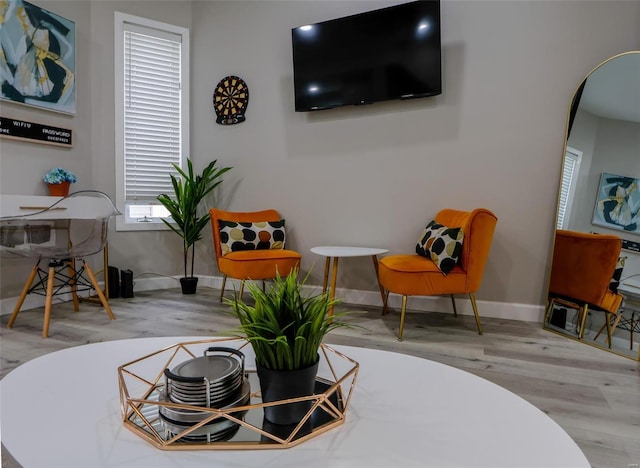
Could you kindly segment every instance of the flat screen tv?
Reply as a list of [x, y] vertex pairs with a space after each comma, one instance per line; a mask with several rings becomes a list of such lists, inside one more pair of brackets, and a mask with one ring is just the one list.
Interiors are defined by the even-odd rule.
[[430, 1], [416, 1], [323, 22], [292, 28], [293, 63], [295, 98], [295, 110], [299, 112], [318, 110], [350, 105], [359, 105], [394, 99], [407, 99], [441, 94], [441, 53], [440, 0]]

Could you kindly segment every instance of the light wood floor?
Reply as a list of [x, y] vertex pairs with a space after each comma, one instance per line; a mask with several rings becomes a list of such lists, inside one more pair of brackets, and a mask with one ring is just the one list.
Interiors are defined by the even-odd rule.
[[[387, 350], [414, 355], [453, 366], [487, 379], [519, 395], [543, 411], [560, 424], [579, 445], [594, 467], [637, 467], [640, 462], [640, 364], [636, 362], [561, 337], [543, 330], [538, 323], [482, 318], [484, 335], [478, 335], [473, 317], [423, 312], [408, 313], [403, 342], [396, 341], [399, 318], [397, 311], [383, 317], [378, 307], [350, 314], [347, 320], [365, 328], [339, 329], [328, 336], [326, 342]], [[93, 342], [142, 337], [184, 335], [223, 335], [235, 326], [236, 320], [228, 314], [228, 307], [218, 302], [219, 290], [200, 288], [196, 296], [184, 296], [176, 289], [137, 293], [133, 299], [112, 299], [111, 304], [117, 319], [111, 322], [102, 307], [84, 302], [75, 314], [70, 303], [54, 304], [49, 339], [41, 339], [43, 308], [20, 312], [13, 329], [6, 329], [7, 316], [1, 317], [1, 377], [20, 364], [52, 351]], [[3, 468], [18, 466], [3, 449]]]

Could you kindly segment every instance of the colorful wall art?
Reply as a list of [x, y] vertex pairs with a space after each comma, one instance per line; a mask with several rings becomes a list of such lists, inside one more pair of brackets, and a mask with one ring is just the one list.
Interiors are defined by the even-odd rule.
[[22, 0], [0, 0], [0, 67], [1, 99], [58, 112], [76, 114], [75, 69], [75, 23], [54, 13]]
[[592, 224], [633, 233], [640, 234], [640, 179], [616, 175], [607, 173], [603, 173], [601, 177]]

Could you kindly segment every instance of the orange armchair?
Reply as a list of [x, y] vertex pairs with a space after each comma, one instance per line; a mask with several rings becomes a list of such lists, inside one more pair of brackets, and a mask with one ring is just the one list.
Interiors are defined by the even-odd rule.
[[[223, 252], [220, 227], [222, 221], [245, 223], [277, 222], [281, 220], [280, 214], [275, 210], [266, 210], [254, 212], [231, 212], [213, 208], [209, 210], [212, 227], [213, 243], [218, 269], [223, 275], [223, 279], [220, 298], [222, 302], [227, 276], [241, 281], [239, 294], [242, 295], [245, 280], [262, 280], [275, 278], [278, 274], [282, 276], [288, 275], [291, 270], [299, 266], [301, 257], [298, 252], [284, 249], [284, 243], [271, 248]], [[257, 236], [266, 235], [271, 236], [264, 231]]]
[[379, 280], [385, 291], [383, 314], [387, 312], [387, 300], [390, 292], [402, 294], [402, 305], [398, 340], [402, 340], [406, 311], [407, 297], [411, 295], [429, 296], [436, 295], [451, 295], [455, 315], [457, 315], [454, 294], [469, 294], [479, 334], [483, 334], [481, 326], [474, 294], [479, 290], [490, 249], [497, 218], [491, 211], [484, 209], [476, 209], [470, 212], [446, 209], [439, 212], [435, 218], [435, 222], [451, 228], [460, 227], [464, 235], [459, 261], [446, 276], [439, 270], [431, 259], [416, 254], [410, 255], [393, 255], [382, 258], [379, 263]]
[[620, 307], [623, 297], [610, 290], [610, 285], [622, 247], [622, 238], [613, 235], [591, 234], [565, 230], [556, 230], [555, 241], [550, 279], [548, 307], [545, 316], [545, 324], [549, 321], [556, 302], [578, 310], [579, 324], [578, 338], [582, 340], [589, 308], [605, 312], [607, 316], [605, 321], [609, 346], [611, 346], [611, 318], [615, 317]]

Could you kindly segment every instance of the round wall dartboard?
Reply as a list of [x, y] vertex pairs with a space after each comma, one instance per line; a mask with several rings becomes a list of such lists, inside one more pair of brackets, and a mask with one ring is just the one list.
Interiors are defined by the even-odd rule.
[[217, 84], [213, 94], [213, 105], [217, 116], [216, 123], [223, 125], [230, 125], [239, 123], [245, 121], [245, 114], [248, 103], [249, 93], [246, 83], [240, 78], [236, 76], [227, 76]]

